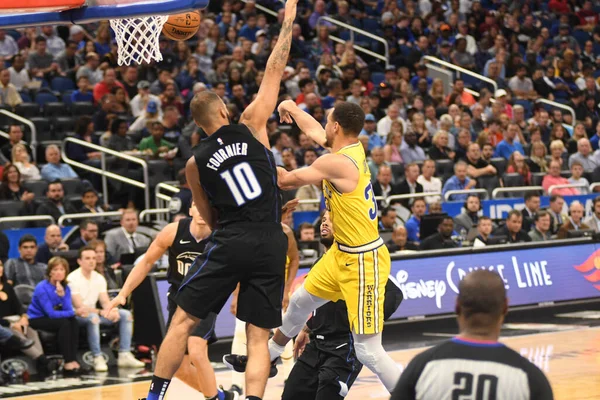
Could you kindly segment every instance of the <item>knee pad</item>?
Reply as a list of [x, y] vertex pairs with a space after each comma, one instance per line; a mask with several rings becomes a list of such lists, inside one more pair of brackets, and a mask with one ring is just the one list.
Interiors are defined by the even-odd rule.
[[363, 343], [356, 343], [356, 341], [354, 345], [357, 358], [362, 364], [366, 366], [370, 369], [372, 367], [376, 365], [377, 357], [377, 353], [379, 349], [370, 348], [367, 344]]

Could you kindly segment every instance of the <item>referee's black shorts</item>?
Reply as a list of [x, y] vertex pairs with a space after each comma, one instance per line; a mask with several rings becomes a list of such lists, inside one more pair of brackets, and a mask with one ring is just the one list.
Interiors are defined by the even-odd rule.
[[344, 398], [360, 372], [363, 365], [356, 359], [354, 351], [347, 346], [339, 351], [327, 352], [318, 349], [314, 343], [310, 342], [294, 366], [285, 384], [282, 400], [340, 400]]
[[272, 329], [281, 326], [282, 303], [284, 286], [287, 245], [287, 237], [283, 232], [281, 224], [275, 223], [234, 223], [214, 231], [211, 240], [206, 246], [204, 253], [195, 260], [184, 279], [175, 298], [176, 304], [186, 312], [200, 319], [205, 319], [211, 312], [218, 314], [239, 282], [240, 290], [238, 298], [237, 318], [262, 328]]

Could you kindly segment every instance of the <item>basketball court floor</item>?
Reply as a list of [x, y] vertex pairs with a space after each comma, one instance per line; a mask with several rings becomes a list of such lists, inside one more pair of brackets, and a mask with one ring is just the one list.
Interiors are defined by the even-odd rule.
[[[572, 309], [543, 309], [521, 315], [517, 314], [508, 319], [502, 331], [501, 341], [520, 353], [542, 369], [551, 382], [556, 400], [585, 400], [600, 399], [600, 305], [588, 305]], [[452, 318], [420, 323], [394, 324], [387, 327], [383, 343], [402, 369], [417, 354], [429, 346], [452, 337], [456, 330], [456, 326]], [[44, 394], [40, 393], [19, 397], [17, 393], [1, 393], [0, 397], [15, 396], [25, 399], [62, 400], [96, 400], [100, 399], [135, 400], [145, 397], [149, 383], [149, 375], [133, 378], [126, 376], [97, 377], [85, 384], [96, 386]], [[364, 368], [346, 399], [350, 400], [367, 399], [388, 399], [389, 395], [371, 372]], [[174, 400], [203, 398], [180, 381], [174, 380], [167, 394], [167, 399]], [[280, 374], [268, 382], [265, 400], [280, 399], [283, 388], [283, 379]], [[217, 381], [225, 387], [230, 387], [230, 371], [219, 370], [217, 374]], [[211, 353], [211, 359], [218, 360], [220, 355]], [[226, 345], [221, 350], [226, 351]]]

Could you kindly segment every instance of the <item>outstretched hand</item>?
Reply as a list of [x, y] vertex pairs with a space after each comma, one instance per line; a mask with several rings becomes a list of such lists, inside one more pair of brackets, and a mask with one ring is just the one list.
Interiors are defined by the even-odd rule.
[[280, 122], [284, 123], [283, 122], [291, 124], [293, 123], [293, 119], [291, 115], [292, 106], [293, 107], [297, 107], [294, 101], [290, 100], [285, 100], [278, 105], [278, 110], [280, 117]]

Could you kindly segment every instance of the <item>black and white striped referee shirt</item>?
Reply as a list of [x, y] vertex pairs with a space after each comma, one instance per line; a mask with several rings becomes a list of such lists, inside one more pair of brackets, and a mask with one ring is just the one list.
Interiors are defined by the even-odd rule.
[[553, 400], [553, 393], [548, 380], [540, 369], [513, 350], [498, 342], [483, 342], [454, 338], [421, 353], [412, 360], [402, 374], [390, 400]]

